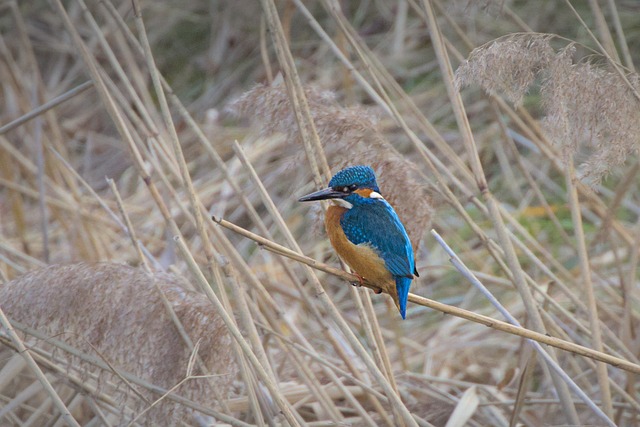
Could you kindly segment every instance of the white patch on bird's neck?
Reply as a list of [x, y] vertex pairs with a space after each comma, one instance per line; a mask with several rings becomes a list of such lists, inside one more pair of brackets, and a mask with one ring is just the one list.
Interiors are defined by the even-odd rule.
[[352, 209], [353, 207], [353, 205], [349, 202], [345, 200], [341, 199], [334, 199], [334, 202], [339, 206], [343, 207], [347, 209]]
[[384, 200], [383, 196], [377, 192], [373, 191], [369, 194], [369, 198], [377, 199], [381, 199]]

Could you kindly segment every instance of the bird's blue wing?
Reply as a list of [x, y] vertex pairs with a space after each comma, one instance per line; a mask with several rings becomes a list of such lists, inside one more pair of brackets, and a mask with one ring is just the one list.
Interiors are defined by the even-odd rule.
[[355, 244], [369, 243], [378, 251], [392, 275], [400, 277], [412, 277], [415, 270], [413, 249], [404, 227], [394, 210], [386, 201], [376, 199], [375, 203], [369, 203], [364, 206], [355, 207], [346, 212], [341, 219], [341, 225], [349, 241]]

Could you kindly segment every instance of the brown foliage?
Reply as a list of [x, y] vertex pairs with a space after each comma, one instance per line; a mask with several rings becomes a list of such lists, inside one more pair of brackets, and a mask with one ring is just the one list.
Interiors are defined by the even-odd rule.
[[[185, 289], [183, 281], [175, 275], [160, 273], [149, 275], [141, 270], [123, 265], [106, 263], [55, 265], [28, 273], [0, 287], [0, 306], [10, 318], [64, 342], [90, 355], [102, 358], [117, 369], [123, 370], [153, 384], [167, 389], [172, 387], [185, 378], [191, 352], [184, 342], [163, 304], [155, 283], [164, 294], [193, 342], [200, 341], [199, 354], [210, 374], [218, 374], [212, 381], [222, 396], [227, 397], [237, 369], [232, 357], [230, 338], [222, 321], [204, 296]], [[140, 399], [132, 399], [126, 385], [113, 372], [98, 372], [98, 388], [117, 399], [121, 406], [128, 405], [138, 413], [148, 405]], [[208, 379], [190, 379], [177, 389], [175, 393], [210, 407], [215, 407], [217, 403]], [[170, 418], [184, 416], [184, 410], [175, 404], [166, 401], [137, 421], [149, 424], [161, 423], [166, 425]], [[57, 349], [55, 354], [68, 364], [68, 369], [85, 378], [98, 369], [74, 356], [63, 355]], [[151, 402], [160, 397], [138, 387], [139, 391]], [[193, 375], [203, 374], [196, 366]]]

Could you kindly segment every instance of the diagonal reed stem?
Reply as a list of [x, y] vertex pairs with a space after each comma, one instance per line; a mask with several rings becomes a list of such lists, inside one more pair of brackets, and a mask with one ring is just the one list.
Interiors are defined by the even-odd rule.
[[[481, 324], [500, 331], [527, 338], [567, 351], [596, 360], [627, 371], [640, 374], [640, 365], [628, 361], [617, 357], [544, 334], [520, 327], [516, 327], [508, 323], [486, 316], [445, 304], [415, 294], [409, 293], [409, 301], [435, 310]], [[298, 253], [253, 233], [224, 219], [213, 217], [213, 221], [225, 228], [254, 241], [261, 247], [278, 254], [295, 260], [316, 269], [338, 277], [350, 283], [359, 283], [358, 277], [343, 270], [338, 269]], [[376, 291], [383, 290], [379, 287], [365, 280], [362, 285]]]
[[[581, 398], [598, 417], [608, 425], [612, 427], [616, 427], [616, 425], [606, 413], [602, 411], [570, 377], [564, 371], [553, 357], [536, 341], [531, 339], [526, 340], [533, 345], [538, 355], [542, 357], [550, 368], [564, 381], [571, 390]], [[520, 327], [520, 323], [509, 312], [489, 291], [473, 274], [464, 264], [457, 255], [446, 243], [436, 231], [432, 230], [432, 234], [450, 257], [450, 261], [463, 276], [485, 295], [485, 296], [511, 324]]]

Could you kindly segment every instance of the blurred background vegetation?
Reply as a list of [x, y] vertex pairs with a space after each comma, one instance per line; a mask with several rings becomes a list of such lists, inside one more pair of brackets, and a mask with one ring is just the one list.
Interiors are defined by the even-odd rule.
[[[548, 40], [554, 55], [574, 43], [569, 68], [587, 64], [614, 80], [603, 95], [608, 123], [639, 123], [637, 60], [640, 55], [640, 3], [631, 0], [551, 1], [274, 1], [284, 39], [264, 11], [272, 1], [30, 1], [0, 1], [0, 273], [4, 283], [46, 264], [110, 261], [184, 276], [199, 293], [199, 268], [231, 315], [299, 424], [322, 425], [496, 425], [607, 424], [574, 393], [562, 403], [555, 374], [534, 359], [526, 340], [412, 303], [403, 322], [388, 297], [349, 286], [345, 279], [307, 268], [209, 220], [211, 214], [333, 267], [340, 266], [321, 227], [322, 208], [303, 206], [295, 201], [329, 177], [322, 167], [324, 156], [332, 173], [347, 164], [367, 162], [377, 167], [383, 192], [414, 231], [419, 276], [412, 293], [498, 319], [504, 319], [481, 293], [462, 277], [428, 231], [434, 227], [472, 271], [525, 327], [638, 363], [638, 266], [640, 226], [638, 134], [614, 141], [579, 106], [583, 103], [577, 90], [566, 117], [552, 117], [543, 86], [554, 79], [538, 68], [520, 106], [512, 105], [499, 90], [486, 94], [483, 81], [470, 79], [461, 91], [463, 112], [451, 92], [454, 82], [436, 45], [443, 47], [454, 72], [475, 49], [512, 33], [556, 35]], [[557, 362], [614, 424], [632, 426], [639, 424], [640, 399], [634, 374], [559, 350]], [[239, 373], [210, 405], [236, 425], [291, 423], [244, 349], [236, 348]], [[29, 370], [9, 364], [14, 354], [4, 340], [0, 352], [0, 409], [0, 425], [55, 425], [62, 422], [42, 391], [22, 394], [35, 381]], [[67, 382], [55, 380], [56, 389], [82, 425], [129, 423], [134, 415], [113, 409], [100, 395], [82, 401]], [[305, 109], [290, 103], [296, 78], [283, 65], [278, 49], [290, 51], [324, 150], [310, 144], [295, 117]], [[520, 54], [500, 56], [500, 50], [484, 64], [497, 82], [517, 80]], [[619, 163], [605, 163], [606, 177], [590, 182], [576, 178], [605, 147], [620, 148]], [[570, 141], [560, 141], [545, 125], [578, 117], [590, 128]], [[205, 414], [193, 419], [167, 408], [167, 425], [205, 425]], [[154, 75], [163, 77], [167, 104], [154, 85]], [[368, 353], [386, 380], [381, 382], [362, 352]], [[329, 296], [339, 315], [322, 300], [320, 288]], [[54, 108], [39, 112], [38, 106], [60, 99]], [[144, 48], [147, 39], [158, 74]], [[35, 109], [34, 118], [12, 124]], [[58, 98], [91, 81], [67, 99]], [[429, 25], [429, 9], [439, 25]], [[310, 158], [320, 166], [315, 174]]]

